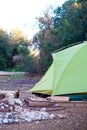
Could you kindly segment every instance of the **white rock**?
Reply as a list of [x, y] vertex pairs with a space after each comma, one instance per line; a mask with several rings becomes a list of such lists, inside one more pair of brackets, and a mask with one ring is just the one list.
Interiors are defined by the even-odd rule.
[[53, 107], [58, 107], [60, 105], [58, 104], [54, 104]]
[[19, 121], [19, 119], [15, 119], [15, 122], [18, 123]]
[[22, 106], [23, 103], [22, 102], [19, 98], [15, 98], [14, 100], [15, 104], [19, 104], [18, 105]]
[[15, 105], [15, 111], [18, 112], [22, 112], [22, 107], [17, 105]]
[[21, 112], [20, 118], [28, 122], [30, 122], [34, 120], [48, 119], [49, 118], [49, 114], [46, 112], [37, 111], [33, 111], [31, 112]]
[[4, 118], [6, 119], [3, 119], [3, 123], [6, 124], [8, 123], [8, 119]]
[[2, 106], [0, 107], [3, 109], [6, 107]]
[[57, 114], [57, 116], [61, 119], [66, 117], [66, 115], [61, 114]]
[[11, 113], [6, 113], [5, 118], [9, 119], [7, 118], [13, 118], [13, 114]]
[[50, 114], [49, 117], [51, 119], [52, 119], [56, 116], [54, 114]]
[[39, 111], [44, 112], [46, 111], [46, 108], [40, 108], [42, 109]]
[[3, 105], [7, 108], [10, 107], [6, 104]]

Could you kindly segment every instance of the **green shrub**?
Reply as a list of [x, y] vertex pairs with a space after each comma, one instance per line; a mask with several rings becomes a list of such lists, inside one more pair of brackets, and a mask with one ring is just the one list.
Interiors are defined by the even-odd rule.
[[30, 73], [30, 74], [38, 72], [37, 71], [37, 65], [34, 60], [33, 56], [29, 55], [25, 55], [27, 56], [22, 56], [22, 61], [18, 63], [15, 65], [15, 69], [18, 71], [26, 72]]

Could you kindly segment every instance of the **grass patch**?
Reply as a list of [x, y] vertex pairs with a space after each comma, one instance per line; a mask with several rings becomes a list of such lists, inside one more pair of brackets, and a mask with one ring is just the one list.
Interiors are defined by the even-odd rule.
[[10, 76], [9, 77], [9, 78], [14, 79], [18, 79], [23, 78], [23, 75], [12, 75]]

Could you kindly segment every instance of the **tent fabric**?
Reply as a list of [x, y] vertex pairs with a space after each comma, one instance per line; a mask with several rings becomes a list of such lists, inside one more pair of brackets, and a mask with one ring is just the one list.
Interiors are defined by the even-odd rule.
[[29, 91], [36, 93], [41, 93], [51, 95], [57, 95], [76, 94], [81, 93], [79, 94], [87, 93], [87, 62], [86, 58], [87, 54], [87, 41], [86, 41], [81, 44], [76, 45], [60, 51], [56, 53], [53, 54], [55, 58], [54, 57], [53, 62], [49, 69], [39, 83], [38, 83]]

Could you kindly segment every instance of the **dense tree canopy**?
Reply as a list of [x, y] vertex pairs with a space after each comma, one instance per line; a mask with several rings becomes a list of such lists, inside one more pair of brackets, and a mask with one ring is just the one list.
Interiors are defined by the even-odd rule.
[[16, 71], [26, 71], [30, 73], [36, 73], [36, 64], [35, 64], [33, 55], [31, 55], [28, 47], [29, 42], [23, 35], [22, 31], [21, 31], [18, 29], [13, 30], [10, 34], [10, 35], [6, 33], [7, 32], [2, 29], [0, 29], [0, 70], [4, 70], [13, 69]]
[[[52, 58], [46, 58], [51, 56], [49, 55], [54, 51], [71, 44], [78, 43], [87, 39], [87, 0], [68, 0], [61, 6], [63, 7], [59, 7], [54, 10], [54, 16], [50, 17], [48, 16], [50, 15], [48, 11], [46, 15], [45, 13], [44, 16], [39, 18], [40, 33], [39, 31], [38, 35], [40, 40], [40, 53], [41, 51], [40, 59], [42, 67], [42, 69], [44, 65], [44, 70], [46, 71], [51, 63], [52, 62]], [[46, 23], [45, 20], [45, 19], [47, 19]], [[48, 23], [50, 23], [50, 27], [49, 25]], [[47, 49], [48, 47], [49, 45], [49, 49]]]
[[[6, 68], [7, 67], [11, 67], [11, 61], [10, 63], [12, 56], [12, 51], [11, 46], [9, 42], [9, 37], [7, 33], [2, 29], [0, 29], [0, 70], [2, 70]], [[9, 62], [8, 63], [8, 61], [9, 61]]]
[[86, 29], [87, 21], [87, 16], [86, 18], [87, 11], [87, 7], [86, 9], [87, 2], [80, 2], [82, 3], [76, 2], [76, 0], [70, 0], [66, 2], [62, 5], [61, 9], [59, 6], [54, 12], [55, 13], [54, 22], [54, 30], [56, 29], [57, 31], [56, 32], [58, 39], [62, 46], [66, 46], [67, 44], [71, 44], [76, 42], [85, 40], [86, 39], [87, 27]]
[[[51, 8], [47, 10], [43, 13], [43, 16], [37, 18], [37, 23], [40, 29], [40, 31], [35, 35], [31, 41], [32, 41], [33, 47], [39, 51], [40, 52], [38, 58], [31, 55], [29, 47], [30, 48], [31, 46], [28, 41], [23, 34], [23, 32], [19, 29], [18, 28], [11, 31], [10, 34], [6, 34], [8, 33], [2, 29], [0, 29], [0, 70], [4, 70], [10, 68], [14, 68], [19, 71], [27, 71], [31, 73], [36, 73], [37, 71], [42, 73], [46, 72], [52, 62], [52, 57], [51, 53], [63, 47], [65, 47], [68, 45], [70, 46], [72, 44], [81, 42], [85, 40], [87, 40], [87, 0], [68, 0], [60, 7], [59, 7], [54, 10]], [[38, 67], [38, 71], [37, 69]]]

